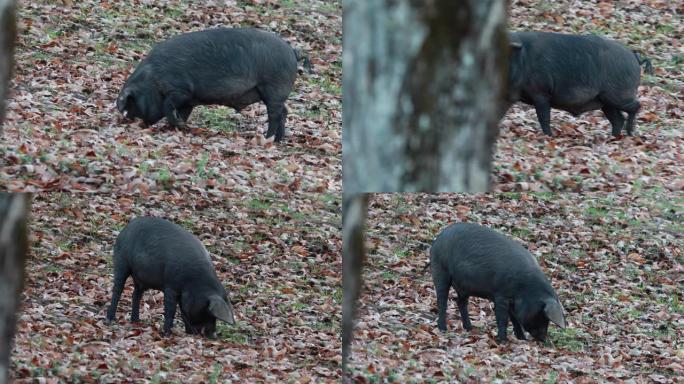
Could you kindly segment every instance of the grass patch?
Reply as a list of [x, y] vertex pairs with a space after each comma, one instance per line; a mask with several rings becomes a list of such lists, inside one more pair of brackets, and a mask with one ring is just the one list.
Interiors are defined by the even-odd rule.
[[585, 211], [586, 214], [590, 217], [595, 217], [593, 218], [601, 217], [605, 217], [608, 215], [608, 211], [606, 208], [600, 207], [588, 207]]
[[44, 268], [44, 272], [51, 273], [61, 273], [64, 269], [60, 266], [57, 264], [51, 264]]
[[579, 352], [584, 350], [586, 342], [585, 337], [581, 334], [579, 329], [575, 328], [569, 328], [562, 329], [551, 326], [549, 329], [549, 339], [554, 340], [554, 344], [559, 348], [567, 349], [573, 352]]
[[395, 280], [397, 279], [397, 275], [395, 272], [388, 270], [386, 270], [382, 272], [382, 278], [385, 280]]
[[157, 180], [160, 184], [166, 188], [171, 188], [172, 184], [173, 184], [172, 175], [171, 171], [166, 167], [164, 167], [157, 170], [157, 171], [153, 176], [153, 178]]
[[205, 179], [213, 179], [217, 177], [216, 173], [212, 170], [207, 167], [209, 160], [209, 154], [205, 151], [197, 163], [197, 172], [200, 178]]
[[328, 94], [342, 95], [342, 89], [341, 85], [327, 77], [312, 77], [310, 81], [312, 84], [317, 86], [324, 90]]
[[231, 109], [226, 107], [211, 107], [199, 106], [192, 111], [195, 116], [193, 119], [197, 124], [201, 124], [203, 127], [215, 129], [222, 133], [239, 131], [238, 125], [232, 115]]
[[395, 252], [396, 256], [403, 259], [410, 255], [411, 255], [411, 253], [409, 249], [405, 248], [401, 249], [400, 249]]
[[528, 228], [516, 228], [518, 227], [511, 229], [511, 234], [514, 236], [524, 240], [528, 237], [531, 232]]
[[255, 210], [265, 210], [269, 209], [272, 205], [272, 202], [270, 201], [265, 200], [261, 200], [257, 198], [254, 198], [250, 200], [249, 199], [248, 206], [249, 207]]
[[228, 325], [221, 322], [217, 322], [217, 330], [216, 334], [218, 339], [225, 341], [231, 342], [236, 344], [247, 345], [251, 343], [251, 338], [246, 329], [242, 327], [240, 322], [236, 322], [236, 324], [232, 325]]

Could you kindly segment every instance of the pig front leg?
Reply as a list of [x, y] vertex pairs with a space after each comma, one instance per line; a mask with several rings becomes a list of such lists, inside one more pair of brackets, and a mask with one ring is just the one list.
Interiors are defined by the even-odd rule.
[[185, 333], [192, 335], [201, 333], [199, 331], [199, 330], [192, 326], [189, 322], [184, 319]]
[[187, 106], [183, 107], [178, 110], [178, 114], [180, 118], [183, 122], [187, 122], [188, 119], [194, 107], [192, 106]]
[[469, 296], [459, 294], [457, 300], [457, 304], [461, 317], [463, 328], [467, 331], [469, 331], [473, 328], [469, 319], [468, 308], [468, 302]]
[[509, 313], [510, 319], [513, 325], [514, 331], [515, 336], [520, 340], [526, 340], [525, 334], [520, 324], [514, 316], [513, 311], [509, 309]]
[[551, 110], [550, 105], [547, 99], [541, 98], [533, 99], [533, 103], [535, 107], [536, 113], [542, 129], [545, 134], [549, 136], [553, 136], [550, 127], [550, 116]]
[[187, 101], [188, 103], [189, 98], [181, 94], [170, 94], [165, 99], [163, 105], [163, 112], [169, 124], [174, 127], [185, 129], [186, 127], [186, 120], [192, 110], [191, 106], [188, 112]]
[[216, 321], [214, 320], [205, 323], [203, 327], [203, 331], [205, 336], [210, 339], [215, 339]]
[[623, 110], [627, 112], [628, 116], [626, 126], [627, 136], [633, 136], [634, 132], [634, 128], [636, 115], [640, 109], [640, 103], [636, 100], [623, 107]]
[[178, 295], [176, 291], [172, 289], [164, 289], [164, 322], [163, 333], [166, 337], [171, 334], [171, 328], [172, 328], [178, 301]]
[[494, 297], [494, 308], [498, 331], [497, 338], [497, 343], [503, 343], [507, 341], [507, 332], [508, 316], [510, 309], [510, 302], [508, 299], [501, 297]]

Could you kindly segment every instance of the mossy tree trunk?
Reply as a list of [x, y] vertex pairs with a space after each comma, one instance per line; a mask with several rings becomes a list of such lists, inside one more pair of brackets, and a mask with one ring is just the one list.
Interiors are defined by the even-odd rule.
[[507, 64], [507, 41], [505, 29], [506, 3], [502, 0], [442, 0], [422, 1], [400, 0], [345, 0], [343, 19], [343, 174], [345, 192], [422, 191], [479, 192], [488, 190], [493, 149], [498, 131], [497, 124], [503, 110], [503, 95]]
[[3, 129], [3, 124], [5, 117], [5, 102], [9, 87], [9, 83], [13, 65], [13, 55], [16, 36], [16, 23], [15, 19], [16, 9], [16, 2], [9, 0], [0, 0], [0, 138], [2, 137]]
[[25, 261], [28, 248], [27, 224], [30, 201], [30, 194], [17, 194], [1, 193], [0, 198], [0, 384], [8, 383], [9, 378], [10, 356], [16, 323], [21, 291], [23, 286]]
[[[16, 194], [0, 193], [0, 384], [9, 382], [10, 356], [17, 317], [17, 313], [24, 277], [24, 265], [28, 247], [27, 228], [27, 218], [29, 210], [30, 194]], [[5, 105], [13, 63], [13, 53], [16, 34], [16, 24], [15, 20], [16, 6], [15, 1], [0, 0], [0, 139], [2, 135], [2, 127], [5, 117]]]
[[342, 320], [342, 367], [345, 380], [350, 379], [346, 377], [347, 365], [351, 349], [351, 342], [353, 334], [353, 321], [355, 314], [356, 304], [362, 285], [362, 268], [364, 257], [364, 242], [363, 231], [366, 217], [368, 196], [363, 194], [344, 194], [343, 199], [343, 297]]

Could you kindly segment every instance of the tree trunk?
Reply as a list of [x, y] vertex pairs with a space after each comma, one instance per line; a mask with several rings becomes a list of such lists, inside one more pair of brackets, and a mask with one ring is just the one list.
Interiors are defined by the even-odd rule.
[[352, 195], [344, 194], [343, 199], [343, 286], [342, 331], [342, 362], [343, 378], [347, 373], [347, 365], [350, 354], [351, 344], [353, 333], [353, 321], [355, 314], [356, 304], [362, 285], [362, 268], [364, 256], [364, 249], [363, 230], [367, 209], [367, 195], [356, 194]]
[[15, 20], [16, 6], [16, 2], [9, 0], [0, 0], [0, 139], [3, 134], [3, 124], [5, 117], [5, 102], [9, 87], [9, 83], [13, 65], [13, 56], [16, 34], [16, 24]]
[[[0, 198], [0, 384], [6, 384], [9, 379], [10, 355], [17, 316], [17, 312], [24, 278], [24, 264], [28, 246], [27, 231], [27, 217], [29, 210], [30, 195], [1, 193]], [[16, 24], [15, 20], [16, 2], [7, 0], [0, 0], [0, 139], [3, 132], [2, 127], [5, 117], [5, 105], [13, 63], [13, 53], [16, 34]]]
[[12, 349], [12, 343], [16, 322], [21, 290], [23, 286], [25, 260], [28, 247], [27, 222], [29, 209], [30, 195], [26, 194], [12, 194], [2, 193], [0, 197], [0, 384], [8, 383], [10, 360], [10, 353]]
[[508, 49], [505, 27], [506, 5], [503, 0], [442, 0], [422, 1], [400, 0], [344, 0], [343, 96], [343, 179], [345, 192], [420, 191], [480, 192], [489, 189], [493, 149], [498, 131], [497, 123], [503, 111]]

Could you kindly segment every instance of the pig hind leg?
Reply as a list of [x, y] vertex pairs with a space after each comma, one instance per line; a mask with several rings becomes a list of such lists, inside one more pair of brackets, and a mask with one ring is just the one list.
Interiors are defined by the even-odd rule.
[[283, 139], [285, 131], [285, 123], [287, 114], [287, 110], [284, 104], [290, 90], [275, 86], [276, 87], [258, 87], [259, 94], [266, 105], [268, 114], [268, 130], [265, 136], [267, 138], [275, 135], [275, 141], [279, 142]]
[[267, 103], [268, 119], [268, 130], [264, 137], [269, 138], [275, 135], [275, 141], [280, 142], [284, 136], [284, 127], [287, 113], [287, 109], [282, 102], [276, 102], [272, 103]]
[[112, 292], [112, 300], [109, 308], [107, 314], [107, 320], [110, 322], [114, 320], [117, 307], [122, 293], [124, 288], [125, 283], [131, 272], [127, 264], [126, 265], [116, 264], [115, 262], [114, 279], [114, 284]]
[[626, 112], [627, 112], [628, 116], [626, 125], [627, 135], [632, 136], [634, 132], [634, 128], [636, 115], [640, 109], [640, 103], [635, 100], [630, 103], [620, 108]]
[[442, 331], [446, 331], [446, 314], [449, 290], [451, 286], [451, 279], [449, 275], [443, 271], [440, 271], [436, 265], [433, 265], [433, 270], [432, 275], [437, 299], [438, 313], [438, 328]]
[[[640, 104], [638, 100], [636, 100], [634, 96], [616, 96], [614, 97], [602, 96], [601, 101], [604, 106], [603, 108], [604, 112], [613, 125], [613, 130], [612, 132], [613, 136], [619, 136], [621, 129], [617, 130], [611, 119], [611, 113], [613, 116], [620, 115], [620, 121], [623, 121], [622, 112], [627, 113], [627, 121], [625, 125], [627, 133], [629, 136], [633, 135], [635, 120], [636, 115], [640, 109]], [[606, 108], [615, 110], [616, 111], [606, 112]]]
[[624, 117], [621, 111], [613, 106], [605, 105], [601, 108], [607, 118], [610, 122], [612, 127], [612, 136], [618, 136], [621, 132], [624, 125], [625, 121]]

